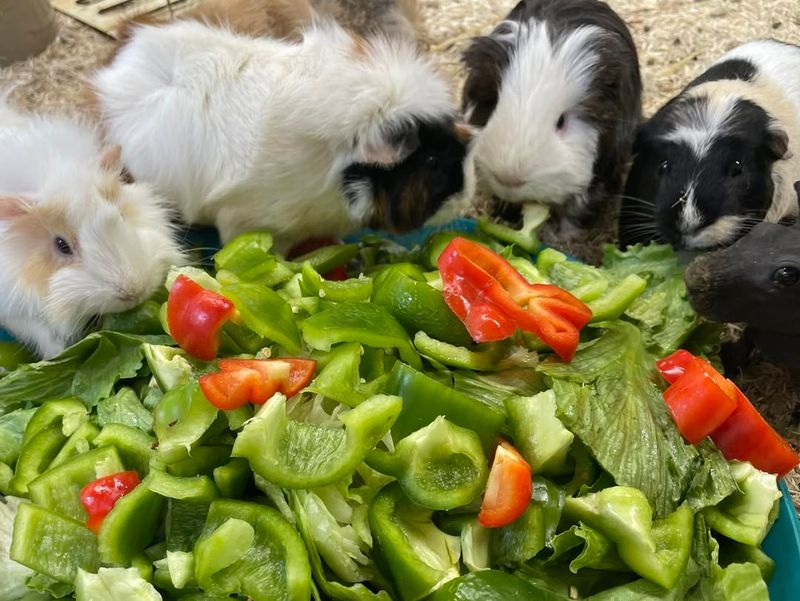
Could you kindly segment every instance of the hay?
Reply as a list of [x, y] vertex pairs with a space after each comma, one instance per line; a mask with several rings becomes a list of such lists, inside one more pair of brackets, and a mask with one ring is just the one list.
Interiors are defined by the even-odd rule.
[[[800, 4], [795, 0], [611, 0], [610, 4], [631, 26], [639, 51], [645, 89], [645, 114], [650, 114], [716, 57], [739, 43], [756, 38], [773, 37], [800, 44]], [[22, 81], [12, 98], [22, 106], [47, 110], [90, 111], [84, 78], [105, 61], [113, 46], [111, 40], [87, 27], [59, 15], [60, 34], [52, 46], [40, 56], [0, 71], [0, 85]], [[471, 36], [488, 32], [508, 11], [516, 0], [418, 0], [424, 16], [425, 42], [438, 68], [452, 81], [454, 97], [458, 97], [463, 78], [459, 57]], [[800, 390], [789, 372], [758, 360], [743, 373], [742, 386], [780, 432], [800, 447]], [[595, 230], [588, 241], [578, 244], [559, 241], [556, 231], [548, 231], [544, 238], [588, 259], [596, 259], [599, 245], [613, 236], [613, 218], [609, 216]], [[796, 502], [800, 508], [800, 473], [796, 473], [788, 480]]]

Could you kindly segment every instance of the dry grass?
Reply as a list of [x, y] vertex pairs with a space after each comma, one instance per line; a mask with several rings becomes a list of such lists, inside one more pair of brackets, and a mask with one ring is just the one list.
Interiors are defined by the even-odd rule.
[[[674, 94], [709, 62], [733, 46], [752, 38], [773, 37], [800, 44], [800, 2], [792, 0], [611, 0], [611, 4], [631, 26], [639, 49], [645, 88], [645, 111], [649, 114]], [[40, 56], [0, 71], [0, 83], [22, 82], [13, 97], [21, 105], [49, 110], [86, 111], [89, 107], [84, 78], [105, 61], [114, 45], [107, 37], [59, 15], [60, 34], [54, 44]], [[488, 32], [508, 11], [516, 0], [419, 0], [425, 19], [425, 42], [440, 69], [453, 83], [454, 95], [458, 95], [462, 77], [459, 56], [471, 36]], [[758, 361], [742, 377], [743, 386], [781, 432], [800, 447], [800, 393], [796, 382], [786, 370]], [[571, 249], [585, 256], [592, 256], [590, 249], [609, 237], [612, 230], [610, 220], [592, 236], [591, 242]], [[791, 489], [800, 508], [800, 475], [794, 474], [790, 479]]]

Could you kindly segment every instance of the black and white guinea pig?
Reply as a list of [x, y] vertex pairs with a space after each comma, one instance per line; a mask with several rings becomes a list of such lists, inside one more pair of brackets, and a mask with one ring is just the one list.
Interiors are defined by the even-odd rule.
[[469, 156], [472, 128], [458, 123], [447, 85], [412, 41], [380, 35], [366, 38], [350, 33], [334, 22], [315, 23], [303, 30], [300, 41], [267, 37], [255, 38], [191, 19], [154, 26], [135, 26], [110, 65], [97, 73], [94, 83], [110, 139], [121, 146], [123, 162], [137, 180], [152, 182], [180, 211], [185, 221], [198, 225], [216, 225], [224, 242], [242, 231], [265, 228], [274, 234], [276, 247], [281, 252], [307, 238], [338, 237], [366, 225], [390, 229], [413, 229], [472, 198]]
[[761, 222], [731, 246], [701, 255], [689, 264], [685, 273], [690, 302], [700, 314], [715, 321], [747, 323], [746, 340], [761, 350], [766, 358], [800, 368], [800, 321], [797, 316], [800, 305], [800, 225], [784, 225]]
[[118, 148], [102, 148], [96, 128], [71, 118], [18, 113], [0, 96], [0, 325], [42, 358], [52, 358], [82, 336], [90, 319], [99, 315], [127, 310], [142, 302], [161, 287], [170, 267], [185, 261], [175, 238], [169, 213], [164, 202], [147, 184], [129, 184], [122, 181]]
[[625, 23], [606, 3], [595, 0], [522, 0], [488, 36], [475, 38], [463, 57], [468, 74], [463, 92], [463, 109], [470, 124], [482, 128], [476, 142], [475, 157], [478, 174], [498, 198], [511, 203], [533, 202], [549, 205], [578, 223], [591, 221], [606, 200], [621, 191], [623, 175], [635, 130], [641, 119], [641, 81], [636, 47]]
[[620, 240], [622, 245], [659, 240], [685, 250], [704, 250], [730, 244], [760, 221], [777, 222], [798, 213], [798, 204], [792, 185], [800, 176], [800, 47], [771, 40], [760, 40], [741, 45], [723, 56], [641, 126], [635, 141], [634, 160], [628, 179], [620, 220]]

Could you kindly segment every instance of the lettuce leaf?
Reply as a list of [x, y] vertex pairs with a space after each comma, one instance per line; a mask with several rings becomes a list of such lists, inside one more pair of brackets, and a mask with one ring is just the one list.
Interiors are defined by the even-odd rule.
[[76, 601], [161, 601], [162, 597], [150, 583], [144, 580], [135, 568], [100, 568], [97, 574], [91, 574], [79, 569], [75, 582], [76, 594]]
[[145, 432], [152, 432], [153, 426], [153, 414], [145, 408], [132, 388], [124, 387], [114, 395], [98, 402], [97, 409], [98, 424], [102, 427], [110, 423], [122, 424], [130, 427], [137, 428]]
[[9, 554], [12, 540], [13, 528], [17, 507], [22, 500], [10, 497], [0, 498], [0, 573], [2, 577], [0, 581], [0, 601], [14, 601], [22, 597], [27, 592], [26, 579], [33, 574], [32, 570], [10, 559]]

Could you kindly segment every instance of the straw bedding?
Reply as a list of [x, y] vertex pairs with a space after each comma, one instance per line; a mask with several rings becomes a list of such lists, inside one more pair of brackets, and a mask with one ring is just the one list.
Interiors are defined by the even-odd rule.
[[[638, 45], [645, 89], [645, 114], [650, 114], [716, 57], [741, 42], [755, 38], [772, 37], [800, 44], [800, 3], [794, 0], [611, 0], [610, 4], [630, 25]], [[19, 106], [90, 114], [92, 105], [84, 78], [107, 59], [114, 46], [112, 41], [103, 35], [59, 14], [60, 32], [55, 42], [41, 55], [0, 71], [0, 85], [20, 83], [11, 97]], [[418, 0], [423, 13], [424, 43], [439, 68], [453, 83], [454, 96], [458, 94], [462, 78], [459, 56], [471, 36], [487, 32], [514, 5], [514, 0]], [[777, 429], [800, 448], [800, 376], [764, 362], [757, 361], [742, 374], [741, 382], [745, 390], [757, 403]], [[607, 219], [579, 244], [567, 244], [568, 250], [588, 259], [596, 257], [599, 244], [613, 238], [613, 209]], [[800, 508], [800, 471], [788, 478], [795, 500]]]

